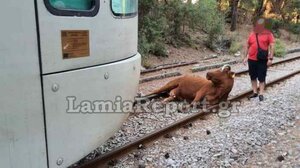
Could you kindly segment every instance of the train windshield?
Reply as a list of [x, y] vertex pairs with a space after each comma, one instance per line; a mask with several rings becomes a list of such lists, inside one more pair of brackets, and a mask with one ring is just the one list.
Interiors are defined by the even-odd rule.
[[137, 13], [137, 0], [113, 0], [111, 1], [112, 9], [113, 13], [118, 16], [129, 15], [133, 15]]
[[50, 0], [50, 4], [55, 8], [63, 10], [90, 10], [94, 7], [95, 1], [96, 0]]

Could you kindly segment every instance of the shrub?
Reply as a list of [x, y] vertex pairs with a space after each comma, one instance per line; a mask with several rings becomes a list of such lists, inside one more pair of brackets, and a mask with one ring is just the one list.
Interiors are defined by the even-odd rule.
[[282, 42], [283, 41], [281, 41], [278, 39], [277, 39], [275, 44], [274, 51], [274, 56], [277, 57], [283, 57], [286, 53], [286, 48]]
[[218, 40], [219, 36], [223, 34], [225, 25], [225, 21], [224, 17], [218, 10], [218, 5], [216, 1], [212, 0], [202, 0], [198, 2], [199, 13], [198, 14], [198, 22], [199, 26], [202, 30], [208, 34], [207, 38], [205, 43], [209, 48], [214, 49], [216, 48], [216, 43]]
[[269, 19], [271, 27], [270, 28], [273, 32], [275, 36], [279, 38], [280, 37], [280, 33], [279, 29], [282, 28], [284, 28], [290, 32], [291, 32], [295, 34], [300, 34], [300, 24], [291, 23], [287, 22], [285, 23], [284, 21], [277, 19]]
[[139, 5], [139, 52], [143, 55], [153, 54], [159, 56], [167, 56], [167, 52], [165, 44], [170, 44], [176, 47], [186, 45], [195, 47], [194, 42], [189, 34], [190, 31], [185, 30], [202, 30], [207, 33], [207, 37], [205, 43], [210, 49], [215, 49], [216, 43], [223, 32], [225, 23], [222, 15], [218, 10], [216, 0], [203, 0], [199, 1], [195, 4], [192, 4], [191, 1], [185, 2], [181, 0], [164, 1], [150, 0], [140, 0]]
[[150, 62], [148, 57], [146, 56], [144, 56], [141, 63], [143, 67], [147, 69], [152, 67], [152, 64]]
[[140, 6], [139, 15], [140, 15], [139, 20], [139, 30], [138, 49], [142, 56], [145, 57], [149, 54], [153, 54], [159, 56], [167, 56], [167, 54], [165, 46], [165, 32], [167, 28], [166, 18], [164, 17], [162, 8], [157, 1], [151, 0], [146, 0], [142, 1], [139, 1], [139, 8]]
[[269, 29], [271, 29], [273, 33], [276, 38], [280, 38], [281, 34], [279, 30], [280, 28], [284, 28], [284, 24], [285, 25], [283, 21], [278, 19], [269, 19], [270, 23], [270, 25]]
[[234, 40], [231, 42], [231, 44], [229, 49], [229, 53], [234, 54], [241, 50], [243, 46], [242, 45], [242, 44]]
[[271, 29], [273, 30], [277, 30], [284, 27], [285, 24], [284, 23], [282, 20], [276, 19], [270, 18], [272, 19], [269, 19], [271, 25]]
[[164, 43], [160, 42], [156, 42], [158, 43], [155, 43], [151, 46], [149, 54], [150, 53], [151, 53], [157, 56], [167, 57], [168, 55], [166, 48]]
[[300, 34], [300, 24], [291, 23], [287, 25], [287, 30], [295, 34]]

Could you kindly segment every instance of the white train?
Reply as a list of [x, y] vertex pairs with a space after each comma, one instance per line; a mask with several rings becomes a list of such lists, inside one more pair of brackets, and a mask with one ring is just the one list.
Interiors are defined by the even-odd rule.
[[45, 168], [66, 167], [77, 161], [109, 138], [120, 126], [129, 113], [118, 112], [96, 113], [84, 113], [76, 108], [70, 106], [69, 100], [74, 100], [73, 103], [85, 102], [98, 100], [113, 101], [119, 96], [124, 100], [133, 100], [136, 93], [140, 71], [140, 56], [137, 50], [137, 0], [12, 0], [1, 3], [0, 10], [1, 25], [0, 38], [0, 159], [0, 167], [7, 168]]

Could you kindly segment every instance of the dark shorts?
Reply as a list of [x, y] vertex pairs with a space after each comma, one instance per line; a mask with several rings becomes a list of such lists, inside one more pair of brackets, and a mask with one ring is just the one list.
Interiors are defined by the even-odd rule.
[[257, 80], [260, 82], [264, 82], [266, 81], [267, 69], [267, 61], [258, 61], [248, 60], [249, 72], [250, 77], [252, 81]]

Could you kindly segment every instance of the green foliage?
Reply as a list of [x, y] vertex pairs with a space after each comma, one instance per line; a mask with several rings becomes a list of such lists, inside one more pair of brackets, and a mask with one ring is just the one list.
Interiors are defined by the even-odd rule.
[[148, 57], [146, 56], [144, 56], [141, 63], [143, 67], [147, 69], [152, 67], [152, 64], [150, 62]]
[[269, 23], [270, 27], [269, 28], [268, 26], [269, 30], [270, 28], [276, 38], [280, 38], [281, 34], [279, 30], [279, 29], [283, 28], [285, 24], [282, 20], [276, 19], [271, 18], [270, 20], [269, 18]]
[[145, 35], [146, 34], [139, 33], [138, 44], [138, 51], [143, 55], [141, 56], [145, 56], [145, 54], [150, 53], [151, 47], [151, 43], [149, 42], [148, 41]]
[[233, 40], [231, 43], [229, 50], [229, 53], [234, 54], [238, 52], [239, 51], [241, 51], [242, 47], [243, 47], [241, 43], [236, 41], [237, 40]]
[[271, 28], [273, 32], [277, 38], [281, 36], [280, 35], [279, 29], [283, 29], [283, 28], [292, 33], [296, 34], [300, 34], [300, 24], [293, 23], [287, 22], [282, 21], [284, 20], [276, 19], [270, 19], [271, 27]]
[[240, 6], [245, 9], [252, 10], [254, 10], [258, 5], [258, 0], [240, 0]]
[[286, 48], [283, 43], [283, 42], [278, 39], [276, 39], [274, 51], [274, 56], [277, 57], [283, 57], [286, 53]]
[[148, 0], [139, 1], [139, 52], [143, 55], [153, 54], [159, 56], [167, 56], [167, 52], [165, 44], [170, 44], [176, 47], [185, 46], [183, 45], [193, 46], [195, 45], [190, 35], [191, 31], [196, 30], [201, 30], [208, 34], [205, 42], [207, 46], [213, 49], [215, 48], [215, 44], [219, 36], [224, 32], [224, 19], [217, 8], [218, 3], [214, 0], [202, 0], [195, 4], [189, 3], [192, 1], [186, 2], [179, 0], [166, 1]]
[[271, 26], [272, 30], [277, 30], [283, 27], [284, 27], [285, 23], [281, 20], [277, 19], [269, 19], [270, 21]]
[[164, 17], [162, 8], [159, 3], [155, 0], [142, 0], [144, 1], [139, 1], [139, 33], [138, 31], [139, 37], [138, 47], [140, 54], [141, 52], [142, 56], [146, 56], [149, 54], [153, 54], [159, 56], [167, 56], [167, 54], [165, 46], [165, 32], [167, 29], [166, 18]]
[[219, 12], [217, 8], [218, 6], [216, 1], [212, 0], [202, 0], [197, 3], [199, 9], [198, 18], [196, 23], [198, 23], [199, 27], [203, 29], [202, 30], [208, 34], [206, 42], [207, 47], [212, 48], [210, 49], [215, 49], [216, 47], [215, 45], [217, 41], [219, 36], [223, 34], [225, 25], [224, 16], [221, 15], [223, 14]]
[[167, 57], [168, 55], [166, 48], [164, 43], [158, 42], [159, 43], [154, 43], [150, 50], [150, 54], [151, 53], [157, 56]]
[[287, 25], [287, 30], [295, 34], [300, 34], [300, 24], [291, 23]]
[[291, 22], [295, 17], [295, 16], [300, 14], [300, 1], [298, 0], [289, 0], [286, 4], [282, 10], [283, 19], [287, 21], [287, 22]]

